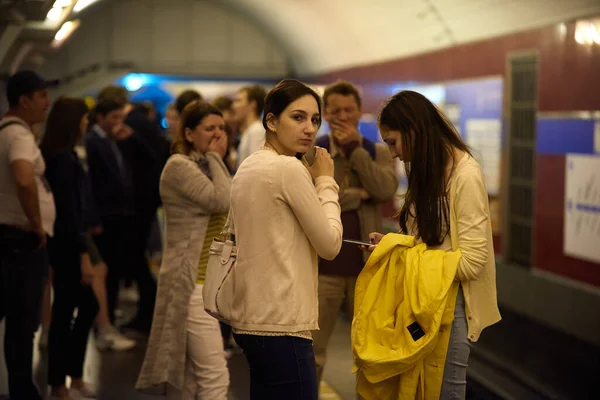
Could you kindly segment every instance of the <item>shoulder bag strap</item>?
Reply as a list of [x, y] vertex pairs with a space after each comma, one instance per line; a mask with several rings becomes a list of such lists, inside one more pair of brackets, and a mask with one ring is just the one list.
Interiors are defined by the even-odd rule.
[[235, 242], [235, 234], [232, 207], [230, 206], [227, 219], [222, 231], [221, 232], [221, 236], [225, 237], [226, 240], [230, 240], [234, 242]]
[[24, 126], [21, 122], [12, 120], [10, 121], [8, 121], [1, 125], [0, 126], [0, 132], [9, 126], [16, 124], [18, 124]]

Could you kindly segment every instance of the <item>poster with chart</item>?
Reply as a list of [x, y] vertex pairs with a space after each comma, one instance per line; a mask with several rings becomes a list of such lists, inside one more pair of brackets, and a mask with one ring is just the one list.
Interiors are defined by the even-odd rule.
[[600, 263], [600, 156], [576, 154], [568, 154], [566, 158], [565, 207], [564, 242], [564, 254], [593, 262]]
[[500, 183], [501, 149], [501, 121], [498, 119], [468, 119], [466, 122], [466, 131], [465, 133], [467, 145], [472, 149], [474, 158], [479, 162], [485, 177], [488, 193], [493, 196], [497, 195], [499, 191]]

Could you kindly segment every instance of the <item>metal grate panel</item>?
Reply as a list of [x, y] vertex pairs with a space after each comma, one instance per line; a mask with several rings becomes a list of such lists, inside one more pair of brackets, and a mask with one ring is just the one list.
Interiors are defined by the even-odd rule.
[[511, 56], [509, 68], [510, 85], [509, 122], [509, 161], [507, 219], [508, 232], [506, 256], [509, 261], [529, 267], [532, 263], [533, 225], [533, 205], [535, 189], [535, 155], [538, 70], [537, 54]]

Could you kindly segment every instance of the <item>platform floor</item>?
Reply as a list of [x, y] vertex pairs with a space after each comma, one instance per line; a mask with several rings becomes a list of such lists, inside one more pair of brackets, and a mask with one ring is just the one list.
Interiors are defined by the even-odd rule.
[[[94, 342], [94, 335], [90, 335], [89, 345], [84, 373], [85, 380], [98, 386], [98, 400], [156, 400], [160, 397], [144, 395], [135, 391], [134, 386], [144, 355], [146, 342], [144, 338], [137, 337], [138, 345], [135, 349], [125, 352], [99, 352], [96, 348]], [[329, 347], [329, 363], [324, 372], [325, 383], [321, 390], [320, 400], [356, 400], [355, 390], [355, 377], [351, 374], [352, 358], [350, 347], [350, 321], [340, 316]], [[229, 399], [234, 400], [249, 400], [249, 376], [247, 364], [244, 357], [241, 353], [234, 353], [229, 362], [231, 381]], [[46, 399], [49, 391], [47, 385], [47, 365], [46, 352], [39, 350], [37, 344], [39, 332], [36, 338], [34, 360], [34, 369], [35, 379], [39, 388], [46, 388]], [[470, 381], [468, 399], [494, 399], [498, 398], [473, 382]], [[4, 363], [3, 354], [0, 353], [0, 400], [7, 399], [8, 390], [6, 368]], [[3, 343], [4, 331], [3, 322], [0, 326], [0, 343]]]

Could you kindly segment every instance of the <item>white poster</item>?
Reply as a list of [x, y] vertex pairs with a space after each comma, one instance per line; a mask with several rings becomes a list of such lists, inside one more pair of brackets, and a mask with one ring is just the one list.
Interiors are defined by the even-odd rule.
[[467, 145], [473, 150], [473, 155], [480, 165], [485, 176], [488, 193], [493, 196], [499, 194], [500, 184], [501, 146], [501, 121], [498, 119], [470, 119], [466, 121], [465, 133]]
[[600, 156], [575, 154], [568, 154], [566, 158], [565, 207], [564, 240], [564, 254], [598, 263], [600, 263]]

